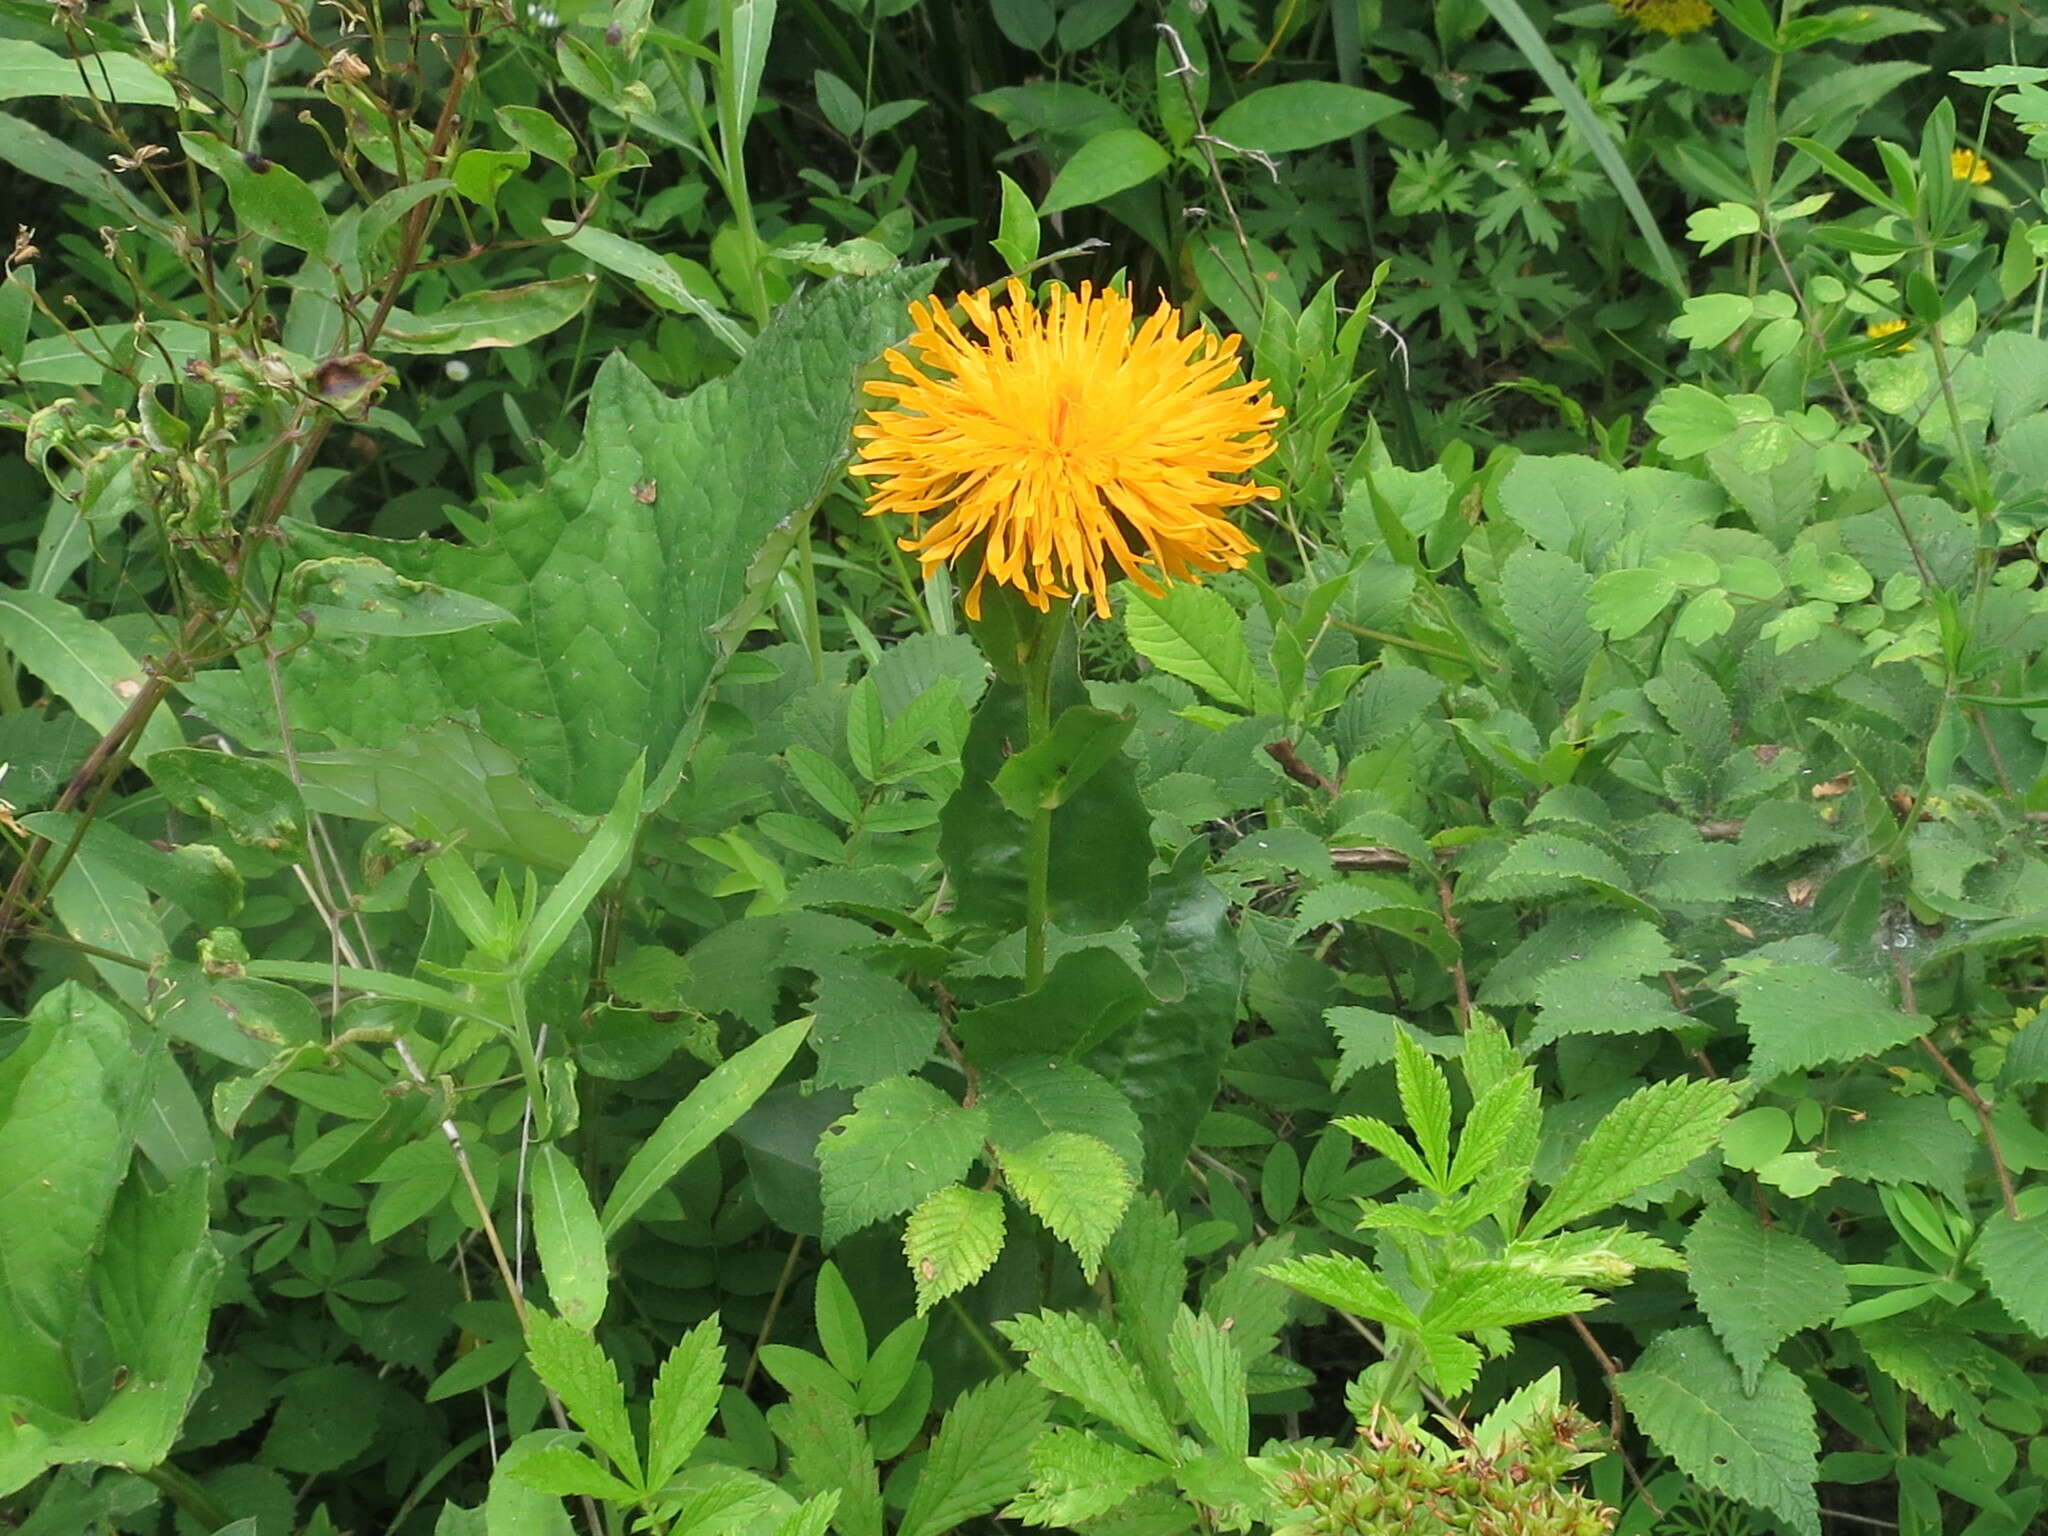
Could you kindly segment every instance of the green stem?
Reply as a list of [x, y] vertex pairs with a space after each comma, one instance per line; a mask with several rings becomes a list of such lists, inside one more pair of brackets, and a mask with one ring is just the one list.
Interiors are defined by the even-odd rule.
[[[1025, 992], [1036, 991], [1044, 982], [1049, 900], [1049, 873], [1053, 810], [1040, 807], [1031, 818], [1026, 849]], [[1054, 659], [1065, 629], [1066, 609], [1057, 607], [1039, 627], [1025, 665], [1024, 687], [1026, 707], [1027, 747], [1034, 747], [1046, 739], [1051, 729], [1051, 699]]]
[[152, 1468], [139, 1469], [137, 1474], [161, 1490], [178, 1508], [191, 1517], [206, 1531], [215, 1531], [231, 1523], [231, 1517], [207, 1490], [185, 1473], [167, 1463]]

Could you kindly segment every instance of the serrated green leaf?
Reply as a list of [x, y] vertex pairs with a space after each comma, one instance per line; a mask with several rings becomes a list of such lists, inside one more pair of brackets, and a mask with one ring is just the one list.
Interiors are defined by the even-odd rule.
[[1560, 832], [1546, 830], [1525, 834], [1491, 870], [1469, 890], [1460, 888], [1460, 900], [1525, 900], [1557, 896], [1588, 889], [1608, 896], [1649, 918], [1656, 914], [1630, 890], [1627, 873], [1613, 857], [1601, 849]]
[[530, 1179], [535, 1245], [552, 1304], [563, 1320], [586, 1332], [593, 1330], [605, 1309], [608, 1285], [608, 1262], [604, 1237], [593, 1205], [577, 1166], [554, 1145], [543, 1145], [534, 1151]]
[[1424, 1327], [1465, 1334], [1541, 1321], [1588, 1309], [1601, 1303], [1598, 1298], [1563, 1280], [1530, 1272], [1527, 1268], [1499, 1261], [1477, 1261], [1459, 1266], [1434, 1290], [1420, 1317]]
[[634, 1485], [641, 1481], [639, 1457], [626, 1408], [623, 1388], [614, 1365], [594, 1338], [568, 1323], [543, 1313], [530, 1313], [526, 1354], [537, 1377], [557, 1396], [578, 1427]]
[[1037, 1440], [1030, 1455], [1031, 1486], [1003, 1511], [1004, 1516], [1030, 1525], [1072, 1528], [1115, 1509], [1140, 1490], [1171, 1477], [1172, 1466], [1158, 1458], [1113, 1443], [1082, 1430], [1057, 1426]]
[[1971, 1252], [1972, 1261], [2001, 1305], [2015, 1319], [2038, 1335], [2048, 1335], [2048, 1212], [2036, 1198], [2032, 1212], [2017, 1221], [2001, 1209], [1987, 1220]]
[[859, 1089], [882, 1080], [914, 1072], [927, 1062], [938, 1040], [939, 1018], [897, 979], [847, 961], [833, 961], [820, 970], [813, 1005], [816, 1021], [811, 1042], [819, 1063], [818, 1081], [825, 1086]]
[[1540, 1099], [1534, 1087], [1534, 1069], [1524, 1066], [1490, 1085], [1474, 1104], [1460, 1131], [1456, 1155], [1451, 1166], [1448, 1183], [1451, 1189], [1462, 1189], [1493, 1168], [1505, 1150], [1535, 1126], [1540, 1117]]
[[1321, 1254], [1300, 1257], [1265, 1266], [1261, 1272], [1325, 1304], [1385, 1324], [1414, 1328], [1420, 1323], [1412, 1309], [1362, 1260], [1349, 1255]]
[[1440, 1192], [1445, 1191], [1448, 1183], [1451, 1103], [1448, 1081], [1440, 1067], [1416, 1046], [1405, 1030], [1395, 1035], [1395, 1065], [1397, 1086], [1405, 1117], [1429, 1169], [1428, 1186]]
[[527, 1487], [554, 1497], [587, 1497], [604, 1499], [623, 1504], [632, 1504], [635, 1496], [633, 1488], [606, 1470], [591, 1457], [565, 1446], [550, 1446], [537, 1449], [510, 1468], [510, 1476]]
[[1193, 1422], [1212, 1447], [1228, 1456], [1244, 1457], [1249, 1450], [1249, 1416], [1245, 1365], [1241, 1352], [1217, 1324], [1182, 1307], [1175, 1318], [1169, 1341], [1169, 1360], [1176, 1388]]
[[1051, 1405], [1045, 1391], [1029, 1376], [1019, 1373], [997, 1378], [962, 1394], [947, 1412], [934, 1436], [898, 1530], [898, 1536], [941, 1536], [1007, 1502], [1023, 1487], [1029, 1471], [1032, 1448], [1044, 1426]]
[[1896, 1010], [1877, 983], [1830, 965], [1773, 960], [1759, 963], [1736, 962], [1743, 974], [1735, 984], [1738, 1014], [1751, 1039], [1750, 1075], [1760, 1083], [1834, 1061], [1849, 1061], [1878, 1054], [1912, 1040], [1925, 1029], [1925, 1021]]
[[1734, 1201], [1719, 1201], [1703, 1210], [1684, 1243], [1691, 1289], [1707, 1321], [1742, 1374], [1745, 1390], [1754, 1392], [1764, 1364], [1784, 1340], [1800, 1330], [1825, 1324], [1848, 1303], [1848, 1290], [1839, 1264], [1809, 1241], [1782, 1229], [1766, 1229]]
[[982, 1069], [979, 1104], [989, 1112], [989, 1139], [1000, 1150], [1022, 1147], [1054, 1131], [1077, 1132], [1103, 1140], [1134, 1169], [1143, 1164], [1142, 1128], [1128, 1096], [1101, 1075], [1075, 1063], [1025, 1057]]
[[1363, 1116], [1345, 1116], [1333, 1121], [1334, 1125], [1395, 1163], [1410, 1180], [1425, 1187], [1432, 1187], [1432, 1175], [1423, 1158], [1398, 1130], [1375, 1117]]
[[702, 1437], [718, 1404], [725, 1359], [716, 1315], [686, 1333], [670, 1353], [655, 1380], [649, 1411], [649, 1443], [646, 1484], [651, 1491], [661, 1489], [682, 1467]]
[[1500, 602], [1514, 636], [1541, 676], [1557, 695], [1575, 696], [1587, 666], [1601, 642], [1587, 616], [1593, 579], [1581, 564], [1562, 553], [1525, 544], [1507, 559], [1501, 570]]
[[1641, 981], [1568, 966], [1552, 972], [1537, 984], [1536, 999], [1541, 1009], [1536, 1025], [1523, 1040], [1524, 1047], [1532, 1051], [1574, 1034], [1643, 1034], [1676, 1027], [1687, 1021], [1671, 1007], [1668, 994], [1658, 987]]
[[1754, 1394], [1745, 1391], [1740, 1372], [1706, 1328], [1689, 1326], [1660, 1334], [1617, 1384], [1634, 1419], [1688, 1476], [1737, 1500], [1774, 1512], [1801, 1536], [1820, 1536], [1815, 1489], [1819, 1444], [1811, 1402], [1797, 1375], [1774, 1361], [1763, 1366]]
[[998, 1192], [953, 1185], [928, 1194], [912, 1212], [905, 1226], [904, 1251], [917, 1287], [917, 1310], [922, 1315], [940, 1300], [976, 1282], [1001, 1253], [1005, 1233], [1004, 1200]]
[[1027, 1357], [1027, 1369], [1050, 1389], [1072, 1399], [1155, 1454], [1170, 1459], [1176, 1454], [1178, 1438], [1165, 1412], [1148, 1389], [1136, 1365], [1122, 1356], [1085, 1316], [1042, 1311], [995, 1324], [998, 1332]]
[[1133, 648], [1158, 668], [1195, 684], [1219, 702], [1246, 711], [1254, 710], [1260, 687], [1245, 637], [1243, 620], [1225, 597], [1211, 588], [1176, 582], [1156, 598], [1126, 583], [1119, 588], [1126, 634]]
[[1523, 1236], [1538, 1237], [1617, 1203], [1678, 1172], [1713, 1146], [1737, 1102], [1736, 1087], [1724, 1079], [1671, 1079], [1644, 1087], [1618, 1104], [1591, 1130], [1567, 1169], [1524, 1229]]
[[786, 1402], [769, 1410], [767, 1420], [775, 1435], [789, 1448], [789, 1466], [803, 1490], [814, 1496], [836, 1492], [840, 1499], [834, 1524], [841, 1536], [882, 1536], [883, 1516], [878, 1474], [870, 1442], [848, 1401], [807, 1387], [797, 1387]]
[[1000, 1155], [1005, 1182], [1013, 1194], [1076, 1254], [1086, 1277], [1092, 1282], [1106, 1247], [1121, 1221], [1136, 1183], [1132, 1166], [1100, 1138], [1075, 1132], [1057, 1131], [1019, 1148], [1004, 1149]]
[[829, 1245], [879, 1219], [910, 1209], [935, 1191], [959, 1180], [973, 1163], [986, 1136], [987, 1113], [978, 1106], [967, 1109], [921, 1078], [886, 1079], [859, 1092], [853, 1111], [834, 1122], [820, 1142], [818, 1153], [824, 1210], [824, 1239]]

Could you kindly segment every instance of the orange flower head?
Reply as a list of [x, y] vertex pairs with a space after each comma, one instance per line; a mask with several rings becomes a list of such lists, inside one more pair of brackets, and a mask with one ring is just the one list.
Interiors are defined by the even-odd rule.
[[978, 553], [980, 568], [964, 600], [969, 618], [979, 618], [984, 580], [1012, 587], [1040, 612], [1078, 592], [1089, 593], [1099, 616], [1109, 615], [1108, 584], [1120, 575], [1156, 596], [1165, 584], [1244, 565], [1253, 541], [1227, 518], [1228, 510], [1277, 491], [1242, 479], [1274, 449], [1270, 429], [1281, 415], [1262, 381], [1237, 382], [1238, 337], [1180, 332], [1180, 316], [1168, 305], [1136, 324], [1131, 300], [1115, 290], [1056, 290], [1042, 310], [1013, 278], [998, 309], [987, 289], [956, 301], [979, 336], [966, 333], [936, 299], [910, 305], [915, 328], [905, 350], [885, 354], [892, 377], [869, 388], [887, 402], [855, 429], [860, 454], [851, 472], [873, 481], [867, 514], [935, 519], [899, 543], [928, 570]]

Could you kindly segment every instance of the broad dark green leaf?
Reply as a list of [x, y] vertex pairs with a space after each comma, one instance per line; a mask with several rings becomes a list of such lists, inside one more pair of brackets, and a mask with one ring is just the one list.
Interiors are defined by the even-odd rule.
[[[468, 721], [542, 795], [589, 816], [609, 809], [634, 759], [646, 754], [651, 787], [658, 793], [736, 636], [712, 636], [749, 590], [747, 559], [786, 519], [801, 519], [830, 483], [845, 453], [857, 404], [856, 372], [906, 327], [906, 299], [925, 290], [932, 274], [926, 269], [824, 287], [788, 305], [733, 374], [670, 400], [619, 354], [606, 362], [590, 390], [584, 443], [572, 458], [551, 461], [539, 487], [495, 500], [481, 520], [463, 519], [467, 542], [348, 539], [303, 532], [302, 554], [372, 556], [402, 576], [486, 600], [512, 613], [517, 621], [445, 635], [305, 645], [286, 664], [295, 726], [326, 735], [346, 757], [307, 754], [304, 765], [317, 805], [412, 824], [430, 803], [440, 831], [489, 831], [506, 852], [526, 849], [506, 809], [465, 815], [465, 798], [440, 788], [447, 770], [420, 758], [394, 783], [372, 749], [392, 749], [449, 721]], [[538, 839], [559, 850], [561, 831]], [[259, 670], [247, 687], [267, 689]]]

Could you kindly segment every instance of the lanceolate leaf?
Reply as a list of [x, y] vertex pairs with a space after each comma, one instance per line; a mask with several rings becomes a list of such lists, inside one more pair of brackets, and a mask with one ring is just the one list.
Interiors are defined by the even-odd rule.
[[806, 1038], [811, 1020], [801, 1019], [776, 1029], [722, 1063], [681, 1101], [629, 1159], [604, 1206], [602, 1224], [606, 1237], [614, 1236], [651, 1196], [688, 1162], [725, 1132], [766, 1092]]
[[1418, 1321], [1413, 1311], [1363, 1260], [1347, 1255], [1321, 1254], [1292, 1259], [1266, 1267], [1264, 1273], [1325, 1304], [1383, 1323], [1413, 1328]]
[[565, 1321], [587, 1332], [594, 1328], [606, 1307], [608, 1268], [604, 1238], [589, 1195], [575, 1163], [552, 1144], [535, 1149], [530, 1172], [536, 1249], [552, 1303]]

